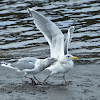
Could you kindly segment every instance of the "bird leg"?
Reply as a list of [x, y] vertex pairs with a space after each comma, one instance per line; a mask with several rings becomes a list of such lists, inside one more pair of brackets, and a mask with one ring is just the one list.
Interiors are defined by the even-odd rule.
[[32, 82], [32, 84], [36, 85], [36, 83], [33, 78], [27, 77], [25, 74], [24, 77], [29, 78]]
[[65, 82], [66, 85], [69, 85], [70, 84], [70, 80], [68, 83], [65, 78], [65, 74], [64, 72], [63, 78]]
[[47, 77], [43, 82], [43, 84], [45, 84], [47, 79], [51, 76], [49, 74]]
[[66, 85], [67, 83], [67, 82], [65, 78], [65, 74], [64, 72], [63, 78], [65, 82]]
[[33, 74], [34, 79], [37, 80], [37, 81], [40, 85], [41, 83]]

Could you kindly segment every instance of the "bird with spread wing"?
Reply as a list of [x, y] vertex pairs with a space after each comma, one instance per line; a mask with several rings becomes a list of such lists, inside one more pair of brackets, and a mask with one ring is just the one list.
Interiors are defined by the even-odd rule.
[[44, 80], [44, 84], [46, 81], [51, 75], [60, 73], [63, 74], [63, 77], [66, 84], [67, 84], [67, 82], [65, 78], [65, 73], [69, 72], [72, 68], [73, 68], [74, 64], [72, 60], [73, 59], [78, 59], [77, 57], [73, 56], [70, 54], [69, 55], [68, 49], [70, 41], [71, 43], [72, 35], [73, 33], [75, 28], [73, 27], [75, 26], [71, 26], [68, 30], [67, 36], [65, 40], [63, 33], [60, 30], [53, 22], [48, 19], [43, 15], [36, 11], [30, 8], [28, 8], [29, 14], [30, 14], [32, 18], [34, 23], [36, 26], [44, 36], [48, 42], [48, 43], [50, 47], [50, 53], [51, 57], [58, 59], [58, 61], [50, 65], [51, 66], [45, 69], [52, 71], [51, 72], [49, 76], [48, 74], [48, 77]]

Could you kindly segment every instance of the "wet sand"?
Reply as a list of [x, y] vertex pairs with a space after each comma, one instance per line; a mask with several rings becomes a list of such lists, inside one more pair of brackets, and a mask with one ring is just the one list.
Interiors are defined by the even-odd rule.
[[[66, 77], [67, 81], [71, 81], [71, 85], [70, 83], [67, 87], [64, 83], [61, 75], [59, 75], [53, 76], [48, 79], [49, 84], [45, 85], [35, 85], [35, 86], [31, 84], [30, 80], [27, 79], [23, 77], [23, 73], [20, 73], [20, 74], [15, 71], [11, 69], [5, 68], [0, 66], [0, 100], [99, 100], [100, 96], [100, 66], [98, 65], [78, 65], [68, 73], [67, 72]], [[46, 71], [43, 72], [35, 76], [39, 77], [37, 78], [42, 80], [41, 81], [48, 75], [48, 72]], [[28, 81], [29, 83], [25, 82]]]
[[[71, 84], [67, 85], [65, 85], [63, 80], [62, 75], [56, 75], [49, 78], [47, 82], [49, 83], [45, 85], [32, 85], [30, 80], [26, 78], [22, 75], [24, 75], [23, 73], [19, 73], [11, 69], [2, 67], [0, 65], [0, 100], [99, 100], [100, 96], [100, 65], [91, 63], [89, 64], [85, 62], [85, 64], [81, 63], [77, 60], [75, 63], [75, 66], [70, 72], [66, 73], [66, 79], [67, 81], [71, 81]], [[47, 48], [45, 51], [41, 49], [40, 51], [36, 50], [38, 52], [34, 52], [33, 48], [32, 50], [27, 50], [23, 52], [23, 50], [19, 52], [19, 51], [14, 52], [2, 53], [2, 59], [5, 60], [3, 59], [19, 58], [27, 56], [34, 56], [38, 58], [44, 58], [49, 56], [49, 51]], [[42, 81], [49, 75], [49, 71], [46, 71], [46, 70], [36, 75], [37, 78], [41, 81]]]

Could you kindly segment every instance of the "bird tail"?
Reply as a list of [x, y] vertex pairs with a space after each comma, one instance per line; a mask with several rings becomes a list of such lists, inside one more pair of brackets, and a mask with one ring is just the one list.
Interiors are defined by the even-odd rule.
[[13, 69], [17, 69], [13, 67], [12, 67], [10, 63], [7, 63], [3, 62], [2, 61], [1, 66]]

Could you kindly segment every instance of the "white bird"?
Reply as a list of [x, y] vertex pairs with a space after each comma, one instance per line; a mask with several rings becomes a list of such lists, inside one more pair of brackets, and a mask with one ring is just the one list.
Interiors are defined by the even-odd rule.
[[[1, 66], [7, 67], [18, 71], [19, 72], [24, 72], [25, 73], [25, 77], [31, 79], [33, 84], [36, 84], [35, 80], [32, 78], [27, 77], [26, 75], [29, 74], [33, 74], [34, 75], [42, 71], [46, 68], [52, 64], [57, 61], [55, 58], [48, 57], [48, 58], [43, 59], [39, 59], [32, 57], [27, 57], [19, 59], [18, 60], [18, 61], [10, 63], [2, 62]], [[35, 76], [33, 77], [39, 82], [35, 77]]]
[[75, 57], [68, 53], [68, 48], [70, 42], [71, 42], [73, 31], [74, 33], [74, 26], [72, 26], [68, 29], [68, 33], [64, 44], [64, 36], [62, 32], [60, 30], [54, 23], [38, 12], [30, 8], [28, 10], [31, 15], [32, 19], [33, 19], [34, 23], [39, 30], [41, 31], [48, 42], [48, 43], [50, 47], [50, 51], [51, 57], [58, 59], [58, 61], [53, 64], [49, 67], [47, 69], [51, 71], [51, 74], [43, 81], [45, 82], [49, 77], [50, 76], [54, 74], [62, 73], [63, 75], [63, 77], [65, 81], [65, 83], [67, 83], [65, 79], [65, 73], [69, 71], [72, 67], [73, 69], [74, 64], [72, 60], [73, 59], [77, 59], [79, 58]]

